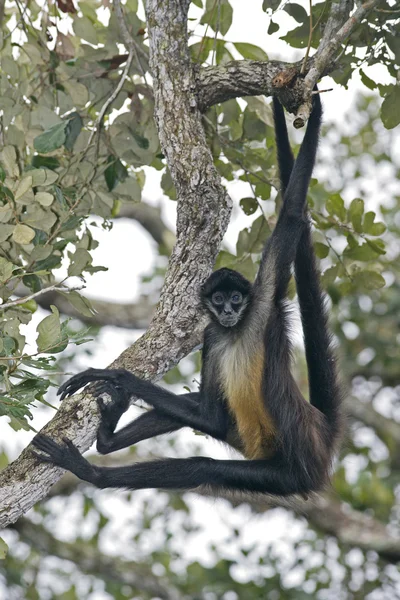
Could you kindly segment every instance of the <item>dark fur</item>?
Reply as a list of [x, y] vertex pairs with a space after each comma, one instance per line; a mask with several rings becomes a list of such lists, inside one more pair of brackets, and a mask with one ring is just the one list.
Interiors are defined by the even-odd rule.
[[[265, 245], [258, 274], [254, 286], [234, 270], [222, 269], [212, 274], [202, 288], [201, 299], [204, 306], [215, 290], [240, 290], [247, 303], [237, 327], [220, 327], [217, 318], [206, 328], [204, 336], [202, 380], [199, 392], [178, 396], [123, 370], [89, 370], [72, 378], [59, 389], [63, 397], [73, 394], [89, 382], [105, 381], [97, 391], [99, 397], [103, 391], [111, 394], [112, 402], [106, 405], [98, 398], [102, 416], [97, 442], [98, 450], [104, 454], [135, 444], [141, 440], [188, 426], [225, 442], [242, 451], [253, 441], [250, 433], [244, 440], [233, 405], [224, 390], [230, 385], [235, 392], [235, 377], [244, 390], [251, 389], [253, 365], [262, 360], [261, 389], [264, 433], [271, 423], [271, 433], [261, 440], [260, 452], [265, 452], [265, 458], [250, 460], [215, 460], [203, 457], [187, 459], [167, 459], [114, 468], [94, 467], [85, 460], [71, 442], [61, 445], [40, 434], [33, 442], [46, 455], [34, 453], [41, 459], [61, 466], [99, 487], [192, 489], [205, 485], [213, 489], [255, 491], [278, 495], [304, 494], [321, 489], [327, 480], [339, 436], [341, 417], [341, 396], [336, 374], [336, 367], [311, 239], [311, 230], [306, 211], [306, 195], [315, 160], [322, 112], [319, 96], [315, 94], [313, 110], [299, 154], [295, 163], [289, 144], [283, 110], [278, 101], [273, 99], [278, 157], [284, 201], [275, 230]], [[291, 356], [285, 300], [293, 263], [300, 306], [309, 376], [310, 403], [304, 400], [290, 371]], [[131, 394], [144, 400], [154, 408], [116, 433], [115, 429], [121, 415], [126, 410]], [[225, 370], [228, 374], [228, 384], [222, 380]], [[249, 417], [254, 416], [249, 407]]]

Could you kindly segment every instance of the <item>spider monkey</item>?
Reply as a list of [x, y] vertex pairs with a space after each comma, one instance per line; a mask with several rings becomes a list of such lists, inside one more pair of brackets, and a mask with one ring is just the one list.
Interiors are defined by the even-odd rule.
[[[97, 436], [97, 450], [104, 454], [124, 448], [145, 439], [188, 426], [229, 444], [241, 452], [247, 460], [216, 460], [205, 457], [182, 459], [168, 458], [121, 467], [98, 467], [89, 463], [67, 438], [62, 446], [46, 436], [38, 435], [32, 443], [45, 454], [34, 453], [40, 460], [58, 465], [100, 488], [110, 487], [135, 489], [154, 488], [187, 490], [204, 487], [210, 491], [243, 491], [285, 496], [298, 493], [304, 495], [320, 490], [328, 480], [332, 459], [337, 447], [341, 426], [341, 392], [337, 378], [335, 361], [311, 238], [311, 227], [307, 213], [306, 196], [315, 161], [322, 113], [320, 95], [314, 94], [312, 111], [296, 162], [290, 147], [283, 109], [278, 100], [273, 98], [275, 129], [283, 202], [275, 229], [265, 245], [256, 279], [253, 285], [239, 273], [226, 268], [213, 272], [201, 289], [201, 302], [212, 320], [204, 332], [201, 385], [198, 392], [176, 395], [140, 378], [125, 370], [90, 369], [69, 379], [59, 390], [62, 399], [73, 394], [88, 383], [101, 381], [94, 390], [102, 416]], [[291, 346], [289, 341], [286, 296], [293, 263], [300, 308], [309, 378], [309, 402], [304, 399], [291, 373]], [[115, 433], [119, 419], [128, 406], [131, 395], [143, 399], [154, 408]], [[106, 392], [111, 396], [111, 402], [106, 405], [100, 396]]]

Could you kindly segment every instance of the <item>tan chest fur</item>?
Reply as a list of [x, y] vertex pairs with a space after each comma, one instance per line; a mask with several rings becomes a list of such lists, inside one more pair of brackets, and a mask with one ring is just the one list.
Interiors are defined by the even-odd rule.
[[235, 418], [239, 434], [244, 446], [244, 454], [248, 459], [265, 458], [272, 454], [272, 443], [275, 436], [274, 425], [265, 407], [262, 396], [261, 389], [264, 360], [264, 349], [262, 341], [257, 347], [248, 348], [243, 342], [234, 343], [224, 349], [221, 355], [220, 371], [223, 389], [229, 404], [229, 408]]

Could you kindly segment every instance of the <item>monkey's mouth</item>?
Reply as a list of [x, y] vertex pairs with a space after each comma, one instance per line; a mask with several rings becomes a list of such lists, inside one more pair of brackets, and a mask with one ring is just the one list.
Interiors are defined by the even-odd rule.
[[225, 327], [231, 327], [236, 325], [239, 319], [237, 315], [225, 316], [220, 315], [220, 319], [219, 320], [221, 325]]

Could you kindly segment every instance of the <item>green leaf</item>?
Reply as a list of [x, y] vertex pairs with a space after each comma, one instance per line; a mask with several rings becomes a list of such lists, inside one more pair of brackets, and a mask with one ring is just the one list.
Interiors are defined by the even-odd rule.
[[34, 169], [29, 171], [29, 173], [32, 177], [32, 184], [35, 188], [35, 186], [47, 186], [53, 184], [58, 179], [58, 175], [52, 171], [46, 168], [41, 168], [39, 169]]
[[334, 283], [335, 280], [338, 274], [339, 269], [338, 265], [334, 265], [325, 270], [321, 278], [323, 285], [325, 288]]
[[244, 58], [259, 61], [268, 61], [268, 55], [259, 47], [253, 44], [247, 43], [233, 43], [236, 49]]
[[271, 19], [267, 32], [269, 36], [273, 34], [279, 30], [279, 25], [276, 23]]
[[83, 315], [87, 317], [93, 317], [95, 311], [91, 305], [89, 300], [78, 293], [78, 292], [74, 290], [67, 293], [61, 292], [62, 295], [66, 297], [71, 304]]
[[363, 70], [361, 68], [360, 70], [360, 77], [362, 82], [368, 89], [373, 90], [377, 88], [377, 83], [367, 76]]
[[161, 186], [164, 192], [171, 200], [175, 200], [177, 199], [176, 190], [169, 171], [168, 168], [162, 176], [161, 181]]
[[26, 225], [21, 224], [17, 224], [13, 232], [13, 241], [19, 244], [26, 245], [30, 243], [34, 239], [35, 235], [35, 231], [30, 227]]
[[234, 255], [226, 251], [220, 251], [217, 258], [215, 265], [215, 270], [226, 267], [231, 268], [235, 267], [237, 262], [237, 257]]
[[80, 18], [76, 17], [74, 18], [73, 29], [76, 36], [89, 42], [90, 44], [97, 45], [99, 41], [96, 30], [92, 22], [89, 18], [84, 16]]
[[65, 131], [66, 135], [65, 142], [65, 147], [70, 151], [72, 150], [75, 143], [83, 126], [83, 121], [79, 114], [75, 112], [76, 113], [72, 113], [71, 117], [68, 121]]
[[10, 145], [3, 147], [1, 154], [1, 159], [3, 163], [5, 169], [7, 173], [10, 177], [19, 177], [19, 171], [17, 157], [16, 152], [14, 147]]
[[206, 5], [206, 12], [202, 17], [200, 23], [208, 25], [215, 31], [219, 31], [223, 36], [227, 33], [232, 23], [233, 11], [231, 6], [228, 0], [218, 0], [218, 3], [214, 0], [207, 0]]
[[35, 201], [36, 201], [41, 205], [45, 207], [46, 207], [50, 206], [53, 202], [55, 197], [51, 194], [47, 192], [39, 192], [35, 194]]
[[236, 270], [249, 280], [253, 281], [257, 273], [258, 268], [249, 255], [244, 261], [240, 261], [236, 263], [235, 270]]
[[366, 239], [366, 242], [369, 247], [375, 252], [379, 255], [383, 255], [386, 254], [385, 245], [384, 241], [381, 239], [374, 240]]
[[35, 150], [41, 153], [46, 153], [51, 152], [61, 147], [65, 143], [66, 139], [66, 129], [69, 122], [64, 122], [59, 124], [52, 127], [43, 133], [38, 136], [34, 139], [34, 146]]
[[393, 89], [385, 98], [382, 104], [381, 109], [381, 115], [382, 121], [384, 125], [387, 129], [391, 129], [395, 127], [400, 124], [400, 112], [399, 108], [400, 104], [400, 85], [392, 85]]
[[271, 9], [273, 11], [275, 11], [279, 6], [281, 2], [281, 0], [263, 0], [263, 2], [262, 7], [263, 11], [268, 11], [266, 10]]
[[0, 560], [2, 560], [6, 558], [8, 551], [8, 546], [5, 541], [1, 538], [0, 539]]
[[75, 253], [71, 257], [71, 264], [69, 265], [68, 272], [68, 276], [81, 276], [83, 271], [86, 267], [92, 263], [92, 258], [89, 252], [82, 248], [78, 248]]
[[386, 230], [386, 225], [381, 222], [374, 222], [376, 214], [372, 211], [370, 211], [364, 214], [363, 231], [370, 235], [377, 236], [382, 235]]
[[14, 225], [0, 224], [0, 243], [1, 243], [5, 241], [11, 236], [14, 229]]
[[128, 175], [128, 171], [121, 161], [116, 156], [110, 155], [107, 161], [110, 164], [104, 172], [104, 176], [106, 181], [107, 187], [109, 191], [112, 191], [118, 183], [124, 181]]
[[361, 271], [355, 274], [355, 279], [356, 283], [364, 287], [369, 290], [379, 289], [385, 286], [385, 280], [382, 275], [375, 271], [369, 270]]
[[14, 197], [16, 201], [20, 198], [33, 187], [33, 179], [31, 175], [28, 175], [23, 178], [20, 182], [15, 192], [14, 193]]
[[317, 256], [317, 257], [322, 259], [327, 257], [329, 253], [329, 246], [325, 244], [319, 242], [315, 242], [314, 245], [315, 252]]
[[29, 274], [24, 276], [22, 280], [24, 284], [27, 287], [34, 293], [40, 291], [41, 287], [41, 282], [38, 276], [33, 274]]
[[283, 8], [283, 10], [296, 20], [298, 23], [302, 24], [308, 21], [309, 18], [305, 9], [300, 5], [296, 3], [291, 2], [286, 4]]
[[0, 282], [4, 282], [8, 280], [12, 275], [12, 273], [14, 269], [14, 265], [2, 257], [0, 257]]
[[329, 198], [326, 203], [326, 208], [329, 214], [333, 216], [337, 216], [343, 222], [346, 218], [346, 211], [343, 200], [339, 194], [332, 194]]
[[250, 229], [249, 236], [249, 251], [252, 253], [258, 253], [262, 251], [265, 243], [271, 234], [271, 231], [268, 223], [263, 214], [253, 222], [253, 223]]
[[68, 339], [66, 335], [62, 334], [58, 308], [52, 305], [50, 306], [51, 310], [53, 314], [46, 317], [39, 323], [36, 329], [39, 334], [36, 341], [38, 349], [41, 352], [55, 353], [60, 352], [66, 348], [68, 343]]
[[349, 218], [354, 228], [357, 233], [363, 233], [362, 223], [361, 223], [364, 210], [364, 201], [358, 198], [352, 199], [348, 213]]
[[[294, 48], [306, 48], [308, 43], [309, 35], [309, 24], [307, 20], [303, 24], [290, 31], [285, 35], [280, 38], [286, 42]], [[314, 46], [314, 40], [312, 45]]]
[[247, 197], [242, 199], [241, 198], [240, 203], [239, 203], [243, 211], [246, 215], [251, 215], [255, 213], [258, 207], [258, 205], [257, 200], [253, 197]]
[[367, 261], [371, 260], [376, 259], [379, 253], [374, 250], [368, 242], [361, 244], [355, 247], [349, 248], [350, 247], [345, 248], [343, 254], [346, 258], [350, 258], [354, 260], [361, 261]]
[[34, 203], [27, 206], [26, 213], [22, 217], [22, 221], [26, 224], [34, 228], [39, 230], [48, 232], [50, 230], [57, 220], [56, 215], [49, 210], [45, 210], [38, 203]]
[[65, 88], [68, 92], [72, 99], [76, 107], [84, 107], [89, 99], [89, 93], [87, 88], [81, 83], [75, 80], [70, 81], [64, 81], [63, 84]]
[[50, 157], [38, 155], [35, 155], [32, 159], [31, 163], [33, 167], [40, 169], [41, 167], [53, 170], [57, 169], [60, 165], [58, 159], [54, 157]]

